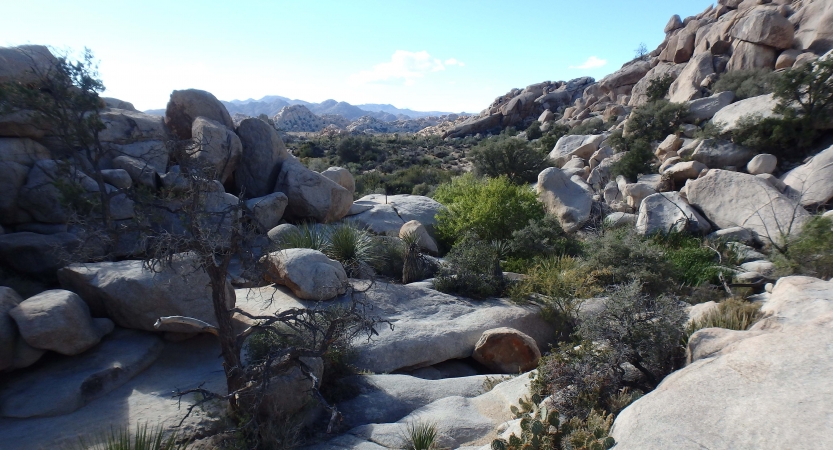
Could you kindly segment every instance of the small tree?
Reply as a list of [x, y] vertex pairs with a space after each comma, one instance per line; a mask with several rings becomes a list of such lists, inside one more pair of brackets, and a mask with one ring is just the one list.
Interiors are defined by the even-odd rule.
[[507, 176], [512, 183], [521, 184], [534, 182], [542, 170], [549, 166], [547, 153], [533, 147], [527, 142], [513, 138], [507, 138], [502, 136], [483, 141], [471, 150], [471, 156], [475, 170], [479, 175], [491, 177]]

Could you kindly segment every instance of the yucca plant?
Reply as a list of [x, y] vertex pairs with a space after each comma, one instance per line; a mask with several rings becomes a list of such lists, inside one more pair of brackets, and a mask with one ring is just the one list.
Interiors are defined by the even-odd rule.
[[82, 438], [77, 446], [72, 448], [79, 450], [186, 450], [191, 447], [189, 442], [177, 443], [178, 436], [175, 432], [166, 436], [163, 426], [150, 427], [146, 424], [138, 424], [135, 433], [131, 433], [129, 427], [125, 427], [118, 429], [113, 429], [108, 433], [96, 439], [97, 444], [91, 444]]
[[406, 437], [404, 439], [403, 448], [407, 450], [427, 450], [436, 448], [436, 440], [438, 436], [438, 433], [436, 424], [424, 422], [413, 422], [408, 425]]
[[367, 230], [359, 228], [354, 223], [346, 222], [332, 226], [327, 235], [328, 245], [324, 253], [329, 257], [342, 263], [349, 276], [354, 277], [360, 277], [369, 273], [371, 266], [378, 257], [375, 248], [373, 238]]
[[281, 249], [302, 248], [317, 250], [326, 254], [330, 246], [328, 239], [327, 233], [323, 227], [320, 227], [313, 223], [305, 223], [298, 225], [295, 229], [283, 236], [279, 245]]

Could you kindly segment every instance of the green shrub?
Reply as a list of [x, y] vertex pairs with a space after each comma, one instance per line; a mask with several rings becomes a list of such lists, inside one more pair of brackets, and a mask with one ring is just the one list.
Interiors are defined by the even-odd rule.
[[732, 91], [738, 100], [767, 94], [772, 93], [775, 87], [775, 82], [778, 75], [767, 69], [753, 69], [727, 72], [723, 74], [713, 86], [711, 91], [716, 92]]
[[609, 435], [614, 416], [593, 411], [585, 418], [574, 417], [569, 419], [560, 415], [558, 411], [549, 409], [545, 407], [534, 407], [532, 411], [522, 416], [520, 424], [521, 436], [513, 434], [507, 439], [496, 439], [491, 444], [492, 450], [522, 450], [531, 449], [564, 450], [606, 450], [612, 448], [616, 442]]
[[373, 238], [367, 230], [362, 229], [350, 222], [346, 222], [334, 225], [330, 228], [327, 234], [328, 243], [325, 254], [332, 259], [341, 262], [349, 276], [363, 278], [369, 276], [373, 264], [377, 258], [376, 247]]
[[549, 166], [548, 161], [548, 154], [531, 146], [528, 142], [513, 138], [497, 137], [485, 140], [471, 150], [470, 156], [477, 174], [483, 176], [492, 177], [507, 176], [514, 184], [522, 184], [535, 182], [540, 172]]
[[614, 363], [610, 369], [621, 376], [624, 372], [624, 364], [628, 363], [638, 370], [645, 379], [635, 384], [646, 393], [656, 387], [662, 379], [674, 369], [682, 350], [680, 345], [687, 316], [687, 312], [676, 298], [662, 295], [656, 297], [644, 294], [640, 280], [634, 280], [629, 283], [613, 287], [604, 302], [604, 307], [597, 314], [589, 314], [579, 325], [577, 333], [583, 340], [603, 347], [610, 354], [607, 361]]
[[720, 284], [720, 273], [730, 278], [733, 272], [729, 267], [720, 264], [721, 256], [714, 250], [704, 245], [700, 239], [680, 232], [673, 231], [669, 233], [652, 235], [652, 241], [664, 248], [666, 257], [676, 270], [675, 278], [678, 282], [691, 287], [695, 287], [705, 284]]
[[723, 328], [733, 330], [746, 330], [750, 327], [762, 317], [759, 304], [751, 303], [739, 298], [729, 298], [720, 302], [717, 309], [708, 313], [698, 320], [690, 323], [686, 328], [685, 341], [695, 332], [701, 329], [708, 328]]
[[626, 126], [626, 138], [629, 143], [643, 140], [649, 143], [655, 141], [662, 141], [669, 135], [677, 132], [679, 128], [687, 119], [689, 113], [687, 104], [672, 103], [665, 100], [657, 100], [636, 108], [630, 117]]
[[670, 75], [666, 74], [660, 77], [655, 78], [650, 81], [646, 92], [649, 102], [652, 102], [664, 99], [668, 93], [671, 86], [676, 79]]
[[329, 242], [326, 228], [313, 223], [303, 223], [298, 225], [295, 229], [285, 235], [282, 240], [278, 245], [279, 249], [306, 248], [316, 250], [326, 253], [329, 251]]
[[558, 140], [569, 133], [571, 129], [567, 126], [562, 124], [553, 124], [546, 134], [541, 137], [537, 143], [540, 150], [547, 153], [553, 150]]
[[442, 292], [457, 294], [466, 297], [480, 299], [502, 295], [505, 286], [498, 253], [493, 246], [470, 235], [456, 244], [446, 256], [446, 262], [440, 269], [435, 279], [435, 288]]
[[418, 422], [416, 423], [410, 423], [407, 427], [406, 433], [407, 433], [403, 443], [402, 448], [406, 450], [429, 450], [435, 448], [436, 440], [438, 436], [437, 427], [434, 423]]
[[375, 250], [377, 257], [372, 263], [373, 267], [379, 274], [396, 279], [401, 279], [404, 267], [404, 261], [406, 253], [406, 247], [400, 239], [393, 237], [381, 236], [376, 238], [376, 243]]
[[367, 162], [371, 161], [376, 162], [383, 162], [386, 158], [386, 153], [380, 150], [373, 140], [350, 136], [340, 141], [336, 148], [336, 154], [342, 164], [352, 163]]
[[648, 174], [655, 173], [657, 169], [654, 163], [655, 158], [650, 145], [646, 140], [639, 140], [627, 145], [630, 149], [617, 161], [611, 165], [611, 177], [614, 178], [620, 175], [625, 177], [630, 182], [637, 182], [639, 174]]
[[820, 132], [814, 128], [809, 118], [797, 116], [794, 110], [781, 117], [773, 117], [763, 118], [759, 115], [748, 115], [741, 118], [732, 132], [732, 139], [734, 143], [748, 147], [757, 153], [769, 153], [777, 156], [779, 160], [789, 162], [799, 162], [807, 156], [807, 152], [818, 139]]
[[595, 118], [574, 127], [570, 130], [569, 135], [595, 135], [600, 134], [607, 131], [608, 127], [604, 123], [604, 121], [600, 118]]
[[545, 215], [543, 205], [538, 201], [535, 193], [526, 186], [515, 185], [505, 176], [488, 179], [479, 179], [470, 174], [466, 174], [438, 187], [433, 198], [448, 207], [437, 215], [437, 232], [440, 239], [448, 245], [457, 242], [470, 232], [475, 234], [484, 241], [509, 240], [513, 232], [523, 228], [532, 220], [541, 220]]
[[192, 447], [190, 442], [176, 443], [180, 436], [176, 433], [166, 434], [163, 427], [159, 426], [149, 428], [147, 424], [139, 424], [136, 430], [133, 434], [128, 427], [124, 427], [117, 430], [113, 430], [97, 439], [98, 443], [94, 444], [88, 443], [83, 437], [76, 448], [86, 450], [185, 450]]
[[402, 169], [398, 169], [391, 173], [384, 173], [377, 171], [367, 173], [356, 176], [356, 198], [373, 193], [382, 193], [390, 195], [406, 194], [419, 195], [426, 195], [431, 193], [434, 186], [450, 181], [452, 177], [452, 172], [428, 166], [415, 165]]
[[789, 273], [811, 276], [826, 279], [833, 277], [833, 218], [816, 216], [805, 224], [801, 232], [790, 242], [785, 254], [779, 255], [775, 262], [783, 270]]
[[537, 121], [533, 121], [530, 125], [526, 130], [527, 139], [532, 140], [542, 138], [543, 134], [540, 127], [541, 123]]
[[510, 253], [513, 257], [531, 260], [536, 257], [550, 256], [555, 255], [559, 256], [566, 255], [574, 256], [579, 254], [581, 250], [581, 245], [574, 237], [564, 232], [560, 224], [556, 218], [547, 214], [544, 218], [537, 220], [530, 220], [527, 226], [513, 232], [509, 245]]

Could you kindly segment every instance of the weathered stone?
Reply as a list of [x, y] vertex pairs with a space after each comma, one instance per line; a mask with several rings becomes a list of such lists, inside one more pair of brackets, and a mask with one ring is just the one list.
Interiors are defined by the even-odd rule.
[[574, 156], [587, 160], [599, 149], [599, 145], [604, 139], [604, 135], [571, 135], [560, 138], [551, 152], [548, 157], [559, 167], [566, 163]]
[[754, 152], [746, 147], [734, 144], [729, 141], [709, 139], [705, 139], [699, 145], [692, 155], [692, 159], [702, 163], [711, 168], [722, 168], [730, 166], [737, 167], [744, 167], [754, 156]]
[[772, 47], [739, 40], [733, 42], [733, 53], [727, 65], [727, 71], [734, 71], [758, 69], [773, 69], [775, 65], [777, 54], [777, 50]]
[[775, 70], [792, 68], [794, 65], [797, 59], [802, 52], [799, 50], [792, 49], [788, 49], [783, 51], [778, 57], [776, 61]]
[[120, 109], [107, 109], [100, 114], [101, 120], [105, 128], [99, 133], [99, 139], [108, 153], [104, 161], [121, 156], [127, 156], [141, 160], [158, 172], [165, 172], [169, 159], [169, 151], [166, 145], [169, 136], [164, 124], [164, 118], [135, 111]]
[[478, 341], [472, 354], [474, 359], [488, 368], [498, 373], [513, 374], [530, 370], [536, 368], [541, 357], [538, 345], [533, 338], [515, 329], [504, 327], [486, 330]]
[[280, 192], [276, 192], [263, 197], [251, 199], [246, 201], [246, 208], [258, 228], [262, 232], [268, 232], [278, 226], [283, 216], [283, 214], [288, 203], [288, 199], [286, 195]]
[[0, 261], [5, 266], [24, 274], [46, 277], [48, 279], [54, 279], [57, 270], [65, 265], [69, 256], [80, 244], [80, 240], [76, 235], [64, 232], [50, 235], [45, 235], [28, 232], [8, 233], [0, 236]]
[[[169, 265], [158, 266], [154, 272], [145, 268], [142, 261], [131, 261], [109, 262], [71, 265], [59, 270], [58, 277], [62, 287], [77, 293], [89, 306], [94, 316], [107, 316], [121, 327], [152, 331], [157, 331], [153, 324], [162, 316], [183, 316], [195, 318], [216, 326], [211, 290], [208, 276], [191, 255], [184, 253], [176, 256]], [[230, 309], [234, 307], [235, 297], [230, 283], [226, 282], [226, 306]], [[167, 327], [164, 331], [189, 332], [190, 328]]]
[[709, 97], [699, 99], [688, 102], [689, 108], [689, 117], [693, 120], [707, 120], [712, 118], [717, 112], [731, 104], [735, 97], [734, 92], [729, 91], [717, 93]]
[[22, 337], [30, 346], [44, 350], [51, 350], [66, 355], [75, 355], [83, 352], [98, 344], [101, 338], [113, 330], [113, 322], [106, 318], [94, 319], [90, 316], [89, 308], [77, 294], [63, 290], [49, 290], [25, 300], [9, 311], [9, 315], [14, 319]]
[[402, 194], [389, 196], [380, 194], [372, 194], [361, 198], [355, 203], [365, 204], [388, 205], [392, 206], [397, 214], [404, 222], [416, 220], [423, 224], [431, 234], [437, 222], [436, 215], [445, 208], [444, 206], [432, 198], [423, 196]]
[[833, 146], [815, 155], [808, 163], [791, 170], [781, 179], [788, 188], [787, 195], [799, 199], [802, 206], [825, 204], [833, 197]]
[[564, 230], [568, 232], [574, 231], [584, 225], [589, 218], [592, 204], [592, 195], [589, 187], [582, 186], [572, 179], [568, 178], [566, 174], [557, 168], [548, 168], [540, 173], [536, 189], [539, 197], [544, 204], [549, 213], [556, 217]]
[[777, 190], [764, 180], [752, 175], [715, 169], [711, 169], [705, 176], [688, 182], [686, 190], [688, 202], [699, 209], [712, 222], [720, 228], [727, 228], [739, 226], [750, 229], [765, 239], [780, 242], [784, 236], [798, 232], [810, 216], [800, 205]]
[[330, 259], [320, 252], [312, 249], [287, 249], [271, 253], [263, 259], [267, 265], [265, 277], [267, 281], [287, 286], [301, 299], [322, 301], [332, 299], [346, 291], [347, 285], [347, 276], [341, 263]]
[[55, 70], [58, 60], [53, 56], [48, 47], [41, 45], [23, 45], [15, 47], [0, 47], [0, 83], [16, 82], [24, 84], [38, 84], [42, 83], [42, 74]]
[[126, 330], [118, 330], [106, 338], [95, 348], [79, 356], [71, 357], [56, 357], [33, 371], [28, 371], [10, 379], [0, 392], [0, 416], [20, 419], [68, 414], [101, 397], [119, 387], [152, 364], [160, 354], [164, 345], [161, 339], [149, 334]]
[[629, 106], [634, 107], [641, 106], [648, 102], [648, 98], [647, 91], [652, 81], [663, 77], [664, 76], [670, 76], [675, 80], [686, 65], [661, 62], [649, 71], [633, 88], [631, 97], [628, 103]]
[[0, 371], [4, 371], [14, 367], [15, 353], [16, 343], [20, 338], [17, 325], [8, 313], [11, 310], [24, 300], [11, 288], [0, 286]]
[[605, 225], [613, 227], [626, 225], [635, 226], [639, 217], [635, 214], [620, 212], [614, 212], [605, 217], [604, 221]]
[[756, 243], [757, 239], [756, 235], [751, 230], [741, 227], [731, 227], [715, 231], [707, 236], [707, 238], [712, 241], [731, 242], [739, 242], [748, 245], [752, 245]]
[[784, 193], [788, 189], [785, 183], [771, 174], [758, 174], [756, 176], [766, 181], [780, 192]]
[[647, 235], [658, 233], [667, 233], [672, 231], [702, 234], [711, 231], [711, 225], [676, 192], [665, 192], [651, 195], [645, 198], [640, 205], [636, 229], [640, 234]]
[[295, 159], [284, 161], [281, 167], [275, 186], [275, 191], [285, 193], [288, 198], [288, 204], [285, 213], [288, 217], [295, 219], [311, 219], [323, 223], [333, 222], [345, 217], [353, 202], [353, 196], [348, 190], [326, 177], [308, 169]]
[[712, 123], [721, 125], [723, 133], [727, 133], [736, 130], [739, 120], [747, 116], [758, 116], [762, 118], [766, 118], [775, 116], [773, 109], [777, 105], [777, 101], [771, 94], [741, 100], [718, 111], [712, 119]]
[[5, 138], [0, 138], [0, 192], [4, 193], [0, 197], [0, 223], [13, 224], [24, 222], [30, 220], [29, 214], [18, 206], [17, 198], [21, 189], [25, 184], [31, 167], [38, 161], [51, 158], [49, 151], [41, 145], [31, 139]]
[[671, 102], [680, 103], [700, 98], [702, 95], [700, 86], [703, 80], [709, 75], [715, 72], [712, 55], [708, 53], [705, 53], [694, 56], [673, 83], [669, 89], [669, 99]]
[[120, 156], [113, 159], [113, 168], [126, 171], [135, 184], [147, 187], [154, 190], [162, 183], [159, 175], [152, 166], [142, 160], [128, 156]]
[[412, 234], [417, 238], [416, 242], [419, 247], [433, 254], [437, 254], [439, 252], [437, 244], [428, 232], [424, 225], [415, 220], [412, 220], [403, 224], [399, 231], [399, 235], [400, 239], [404, 239], [407, 235]]
[[669, 20], [669, 21], [665, 27], [664, 32], [667, 34], [683, 27], [683, 22], [679, 15], [673, 15]]
[[608, 93], [613, 91], [622, 86], [631, 86], [635, 84], [645, 76], [652, 68], [649, 61], [644, 61], [638, 60], [627, 64], [612, 74], [608, 75], [598, 83], [602, 93]]
[[235, 174], [235, 182], [248, 198], [261, 197], [272, 193], [280, 170], [281, 163], [291, 158], [282, 140], [273, 127], [259, 119], [249, 118], [242, 121], [236, 131], [242, 143], [242, 156]]
[[739, 20], [733, 27], [730, 34], [737, 39], [780, 49], [788, 49], [792, 47], [794, 36], [794, 26], [784, 17], [776, 11], [769, 9], [754, 9], [747, 15]]
[[365, 228], [376, 234], [391, 236], [399, 236], [400, 231], [405, 222], [392, 205], [386, 204], [376, 204], [374, 203], [369, 210], [360, 213], [350, 217], [351, 221], [359, 225], [360, 227]]
[[267, 234], [271, 242], [276, 244], [281, 245], [288, 235], [293, 234], [298, 232], [298, 227], [294, 225], [290, 224], [281, 224], [269, 230]]
[[355, 192], [355, 181], [353, 176], [347, 169], [339, 167], [331, 167], [320, 173], [326, 177], [348, 190], [352, 196]]
[[747, 165], [747, 171], [751, 174], [755, 175], [764, 174], [771, 174], [777, 167], [777, 159], [774, 155], [768, 154], [759, 154], [752, 158]]
[[665, 170], [661, 172], [665, 175], [669, 176], [677, 186], [681, 186], [689, 179], [696, 179], [703, 170], [708, 168], [706, 165], [697, 161], [687, 161], [685, 162], [678, 162], [669, 167]]
[[234, 129], [234, 124], [226, 108], [215, 96], [208, 92], [194, 89], [172, 91], [165, 113], [165, 124], [181, 139], [192, 139], [192, 126], [197, 117], [201, 116], [219, 123], [231, 130]]
[[133, 186], [133, 181], [129, 173], [123, 169], [103, 169], [101, 172], [102, 177], [106, 183], [111, 185], [119, 189], [128, 189]]
[[242, 145], [239, 137], [229, 128], [218, 122], [202, 117], [196, 117], [193, 122], [191, 131], [195, 144], [195, 149], [187, 154], [188, 158], [199, 167], [207, 169], [217, 179], [224, 183], [236, 171], [242, 152]]
[[794, 15], [790, 17], [790, 21], [796, 26], [795, 41], [795, 47], [812, 51], [821, 54], [830, 50], [833, 46], [833, 11], [833, 5], [827, 2], [822, 1], [804, 2], [801, 7]]

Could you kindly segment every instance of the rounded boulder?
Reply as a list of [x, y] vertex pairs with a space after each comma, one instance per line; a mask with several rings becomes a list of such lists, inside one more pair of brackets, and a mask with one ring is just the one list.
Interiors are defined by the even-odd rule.
[[477, 361], [496, 373], [516, 374], [536, 368], [541, 357], [541, 353], [535, 340], [531, 337], [513, 328], [503, 327], [484, 331], [476, 345], [472, 357]]

